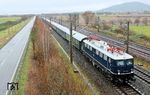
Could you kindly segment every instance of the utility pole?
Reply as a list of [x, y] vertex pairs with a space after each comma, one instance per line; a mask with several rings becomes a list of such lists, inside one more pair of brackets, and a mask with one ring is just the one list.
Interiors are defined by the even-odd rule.
[[62, 15], [60, 19], [60, 23], [62, 26]]
[[52, 17], [50, 17], [49, 20], [52, 21]]
[[128, 54], [129, 50], [128, 52], [129, 46], [129, 20], [127, 23], [127, 36], [126, 47], [126, 51]]
[[70, 62], [72, 65], [73, 60], [72, 51], [72, 15], [70, 13], [69, 17], [70, 15]]
[[58, 20], [59, 24], [61, 24], [61, 17], [59, 17]]
[[74, 14], [74, 20], [73, 23], [75, 32], [76, 30], [77, 22], [76, 24], [77, 18], [77, 14]]
[[100, 32], [100, 19], [98, 15], [98, 32]]

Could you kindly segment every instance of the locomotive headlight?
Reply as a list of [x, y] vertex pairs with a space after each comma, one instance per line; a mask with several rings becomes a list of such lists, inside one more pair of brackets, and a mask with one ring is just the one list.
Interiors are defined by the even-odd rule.
[[131, 69], [131, 73], [133, 73], [134, 69]]
[[120, 70], [118, 70], [118, 75], [120, 75]]

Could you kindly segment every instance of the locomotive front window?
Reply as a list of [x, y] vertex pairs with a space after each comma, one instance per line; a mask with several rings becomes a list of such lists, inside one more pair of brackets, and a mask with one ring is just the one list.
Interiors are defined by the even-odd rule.
[[124, 61], [117, 61], [117, 66], [124, 66], [125, 65]]
[[132, 65], [133, 64], [132, 60], [127, 60], [127, 64], [126, 62], [127, 65]]

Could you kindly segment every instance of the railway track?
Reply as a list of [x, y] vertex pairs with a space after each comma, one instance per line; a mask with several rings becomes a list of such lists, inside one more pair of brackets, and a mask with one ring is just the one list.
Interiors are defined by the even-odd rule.
[[143, 81], [147, 83], [147, 85], [150, 85], [150, 74], [149, 73], [142, 70], [136, 67], [135, 66], [134, 71], [135, 76], [139, 78]]
[[[86, 29], [79, 26], [77, 27], [77, 31], [83, 34], [88, 36], [91, 35], [95, 35], [102, 39], [103, 40], [107, 42], [112, 44], [112, 45], [117, 47], [126, 48], [126, 46], [124, 42], [124, 41], [121, 40], [119, 41], [115, 39], [108, 37], [104, 35], [102, 35], [96, 32], [91, 32]], [[142, 45], [136, 44], [132, 42], [129, 42], [129, 53], [131, 53], [138, 56], [143, 58], [144, 59], [148, 61], [150, 61], [149, 56], [150, 58], [150, 48], [148, 47], [146, 47]], [[70, 26], [66, 23], [62, 22], [61, 24], [67, 27], [68, 27]]]
[[120, 95], [145, 95], [143, 93], [136, 88], [131, 84], [129, 83], [127, 83], [123, 85], [119, 84], [120, 85], [116, 84], [113, 84], [113, 86]]

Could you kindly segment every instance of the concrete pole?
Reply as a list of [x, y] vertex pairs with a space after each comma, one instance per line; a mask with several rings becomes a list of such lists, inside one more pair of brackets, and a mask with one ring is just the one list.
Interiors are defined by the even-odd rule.
[[70, 15], [70, 62], [72, 65], [73, 60], [72, 51], [72, 15], [70, 13], [69, 17]]
[[129, 51], [129, 20], [127, 23], [127, 36], [126, 49], [127, 54]]
[[100, 19], [98, 15], [98, 32], [100, 32]]

